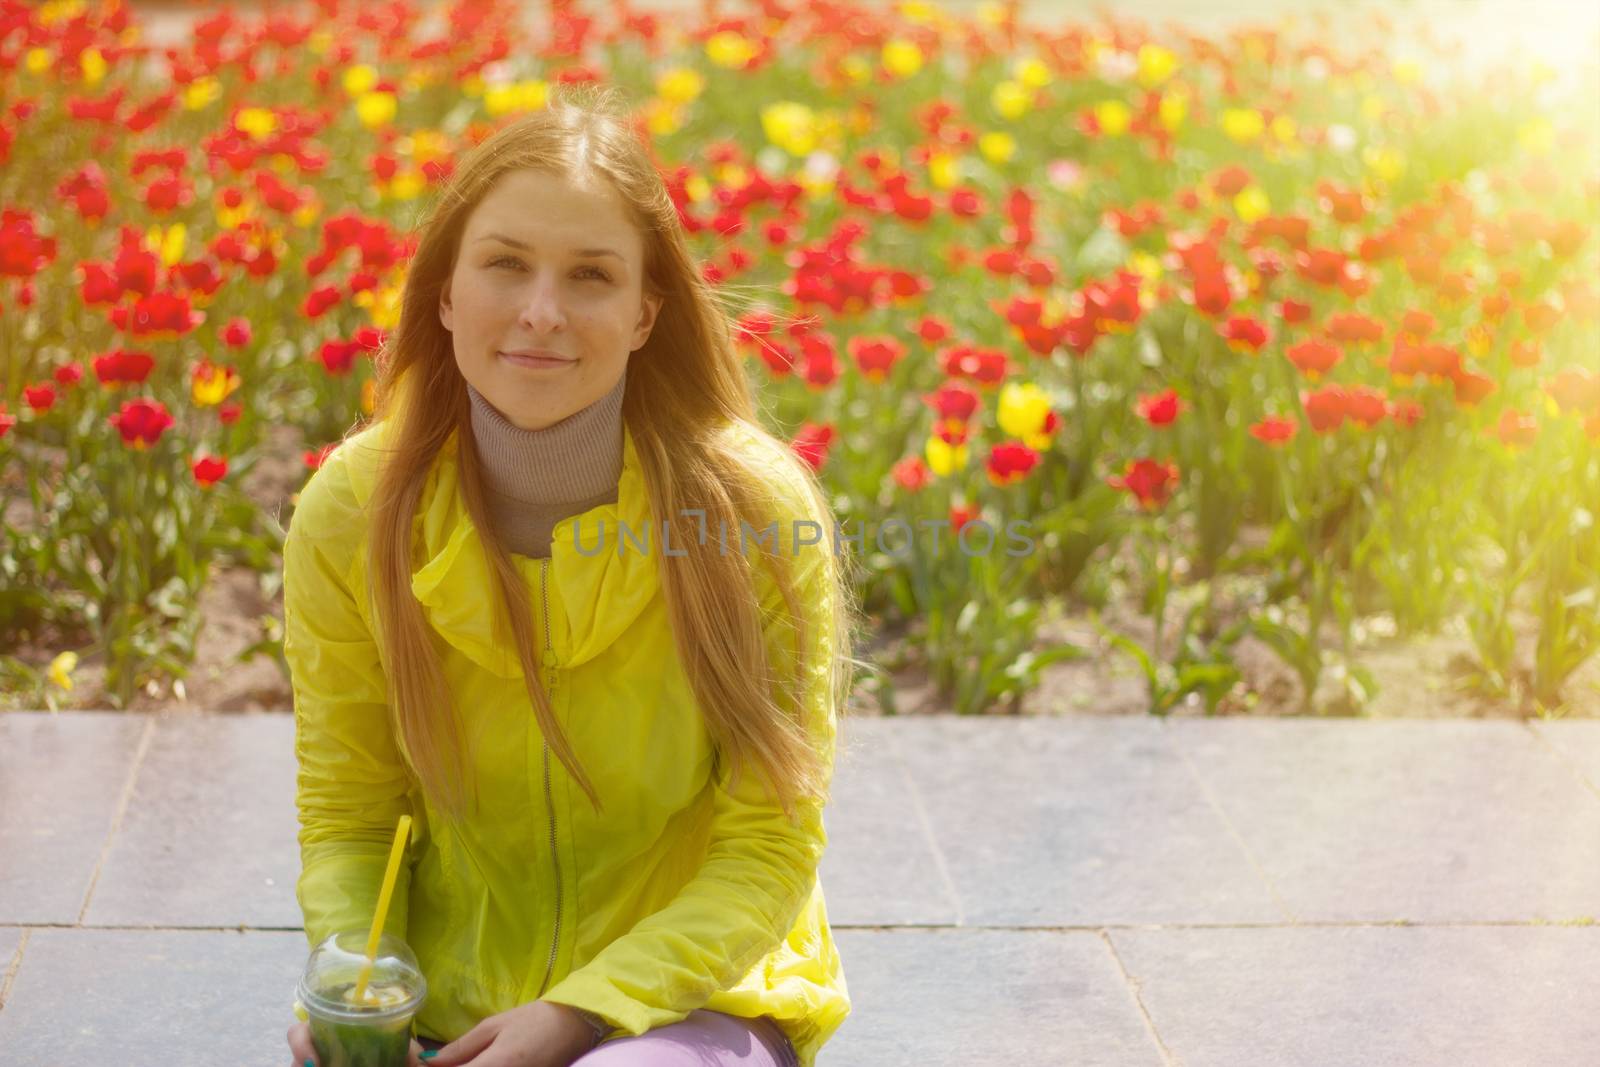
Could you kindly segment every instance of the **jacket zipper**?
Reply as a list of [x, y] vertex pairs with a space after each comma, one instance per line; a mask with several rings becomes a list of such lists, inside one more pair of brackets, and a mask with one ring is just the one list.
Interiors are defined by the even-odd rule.
[[[553, 940], [546, 973], [538, 994], [542, 996], [549, 984], [557, 954], [562, 918], [562, 879], [557, 847], [553, 800], [550, 779], [550, 754], [547, 739], [543, 743], [543, 771], [545, 795], [547, 807], [551, 853], [555, 874], [556, 900], [556, 914]], [[549, 606], [547, 582], [549, 559], [545, 558], [541, 562], [541, 590], [544, 612], [543, 620], [546, 653], [552, 650], [549, 622]], [[551, 669], [550, 674], [549, 694], [554, 712], [555, 671]]]

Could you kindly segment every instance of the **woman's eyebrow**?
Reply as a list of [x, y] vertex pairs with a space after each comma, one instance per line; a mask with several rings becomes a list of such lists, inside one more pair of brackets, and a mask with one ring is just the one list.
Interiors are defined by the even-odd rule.
[[[527, 251], [532, 251], [532, 246], [514, 238], [497, 233], [491, 233], [480, 236], [479, 240], [496, 240], [513, 247]], [[581, 256], [612, 256], [619, 259], [625, 259], [620, 253], [608, 248], [591, 248], [576, 250], [575, 254]]]

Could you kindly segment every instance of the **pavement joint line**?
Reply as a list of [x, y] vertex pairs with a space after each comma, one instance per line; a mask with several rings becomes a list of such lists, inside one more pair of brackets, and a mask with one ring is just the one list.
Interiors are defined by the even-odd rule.
[[1121, 976], [1138, 1012], [1166, 1067], [1172, 1067], [1174, 1060], [1172, 1055], [1142, 999], [1142, 983], [1131, 974], [1121, 959], [1105, 927], [1096, 931]]
[[77, 925], [82, 925], [106, 859], [117, 835], [131, 801], [138, 777], [150, 745], [155, 727], [155, 717], [145, 713], [139, 713], [144, 715], [144, 726], [139, 738], [133, 760], [123, 787], [113, 819], [97, 859], [78, 914]]
[[1206, 802], [1221, 821], [1227, 832], [1234, 840], [1247, 862], [1266, 888], [1274, 901], [1289, 920], [1289, 925], [1295, 925], [1297, 921], [1294, 911], [1283, 898], [1270, 875], [1265, 871], [1223, 807], [1214, 795], [1208, 783], [1191, 758], [1185, 747], [1174, 735], [1167, 720], [1163, 720], [1159, 733], [1171, 750], [1177, 754], [1188, 770]]
[[934, 837], [931, 821], [914, 779], [900, 752], [895, 730], [886, 730], [887, 744], [892, 759], [899, 769], [923, 834], [932, 854], [937, 871], [956, 912], [955, 927], [965, 927], [964, 907], [949, 870], [946, 858]]
[[1581, 785], [1600, 799], [1600, 787], [1585, 774], [1582, 769], [1553, 744], [1544, 732], [1536, 728], [1531, 721], [1522, 720], [1521, 725], [1535, 737], [1537, 743], [1542, 745], [1573, 773]]
[[16, 975], [20, 969], [24, 951], [31, 935], [32, 930], [24, 927], [18, 946], [0, 977], [0, 1011], [4, 1006], [10, 995], [10, 991]]

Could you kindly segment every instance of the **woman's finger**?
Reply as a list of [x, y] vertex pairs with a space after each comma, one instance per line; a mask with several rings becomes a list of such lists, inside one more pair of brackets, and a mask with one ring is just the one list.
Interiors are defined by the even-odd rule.
[[407, 1067], [426, 1067], [426, 1064], [420, 1058], [423, 1049], [419, 1042], [416, 1038], [412, 1038], [409, 1047], [407, 1063]]
[[437, 1057], [427, 1062], [434, 1067], [457, 1067], [471, 1060], [494, 1040], [500, 1026], [492, 1024], [492, 1018], [481, 1022], [465, 1035], [441, 1048]]
[[287, 1036], [291, 1052], [294, 1058], [293, 1067], [303, 1067], [308, 1061], [315, 1067], [320, 1067], [311, 1038], [309, 1024], [298, 1021], [290, 1026]]

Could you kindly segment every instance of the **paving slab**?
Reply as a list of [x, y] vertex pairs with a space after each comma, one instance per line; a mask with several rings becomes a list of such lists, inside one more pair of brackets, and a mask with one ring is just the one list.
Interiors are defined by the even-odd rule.
[[7, 993], [7, 980], [18, 964], [18, 953], [25, 930], [21, 927], [0, 927], [0, 1008], [3, 1008]]
[[1489, 1067], [1576, 1067], [1593, 1064], [1600, 1044], [1600, 1012], [1595, 1011], [1594, 961], [1600, 951], [1600, 927], [1481, 926], [1116, 930], [1108, 934], [1173, 1062], [1188, 1067], [1235, 1067], [1260, 1064], [1275, 1067]]
[[1256, 864], [1301, 922], [1478, 922], [1559, 921], [1600, 915], [1600, 801], [1551, 750], [1520, 723], [1410, 720], [1223, 719], [1215, 721], [1175, 720], [1166, 724]]
[[307, 955], [303, 935], [296, 932], [229, 932], [42, 928], [32, 931], [22, 965], [0, 1018], [0, 1044], [6, 1062], [41, 1067], [89, 1067], [93, 1065], [154, 1067], [281, 1067], [290, 1061], [286, 1036], [291, 1021], [294, 986]]
[[1548, 744], [1573, 770], [1596, 795], [1600, 797], [1600, 721], [1530, 721], [1528, 725], [1535, 735]]
[[1165, 736], [1163, 721], [1140, 718], [1022, 718], [923, 716], [896, 722], [890, 738], [928, 812], [936, 845], [946, 858], [967, 926], [1048, 926], [1199, 922], [1278, 922], [1287, 918], [1222, 818], [1206, 802], [1190, 769]]
[[141, 737], [150, 724], [146, 715], [109, 712], [0, 714], [0, 924], [76, 923], [132, 770]]
[[897, 724], [891, 718], [850, 719], [841, 729], [830, 799], [823, 817], [829, 840], [818, 873], [826, 894], [830, 923], [842, 925], [958, 925], [961, 918], [946, 864], [932, 842], [926, 815], [910, 786], [906, 770], [887, 742]]
[[892, 931], [840, 930], [834, 934], [849, 985], [853, 1012], [819, 1054], [818, 1067], [976, 1067], [1059, 1064], [1074, 1067], [1164, 1067], [1159, 1049], [1106, 942], [1097, 932], [976, 930]]
[[300, 868], [295, 801], [294, 717], [283, 714], [198, 715], [193, 713], [158, 717], [119, 831], [108, 852], [84, 921], [87, 925], [210, 926], [298, 929], [304, 921], [294, 891]]

